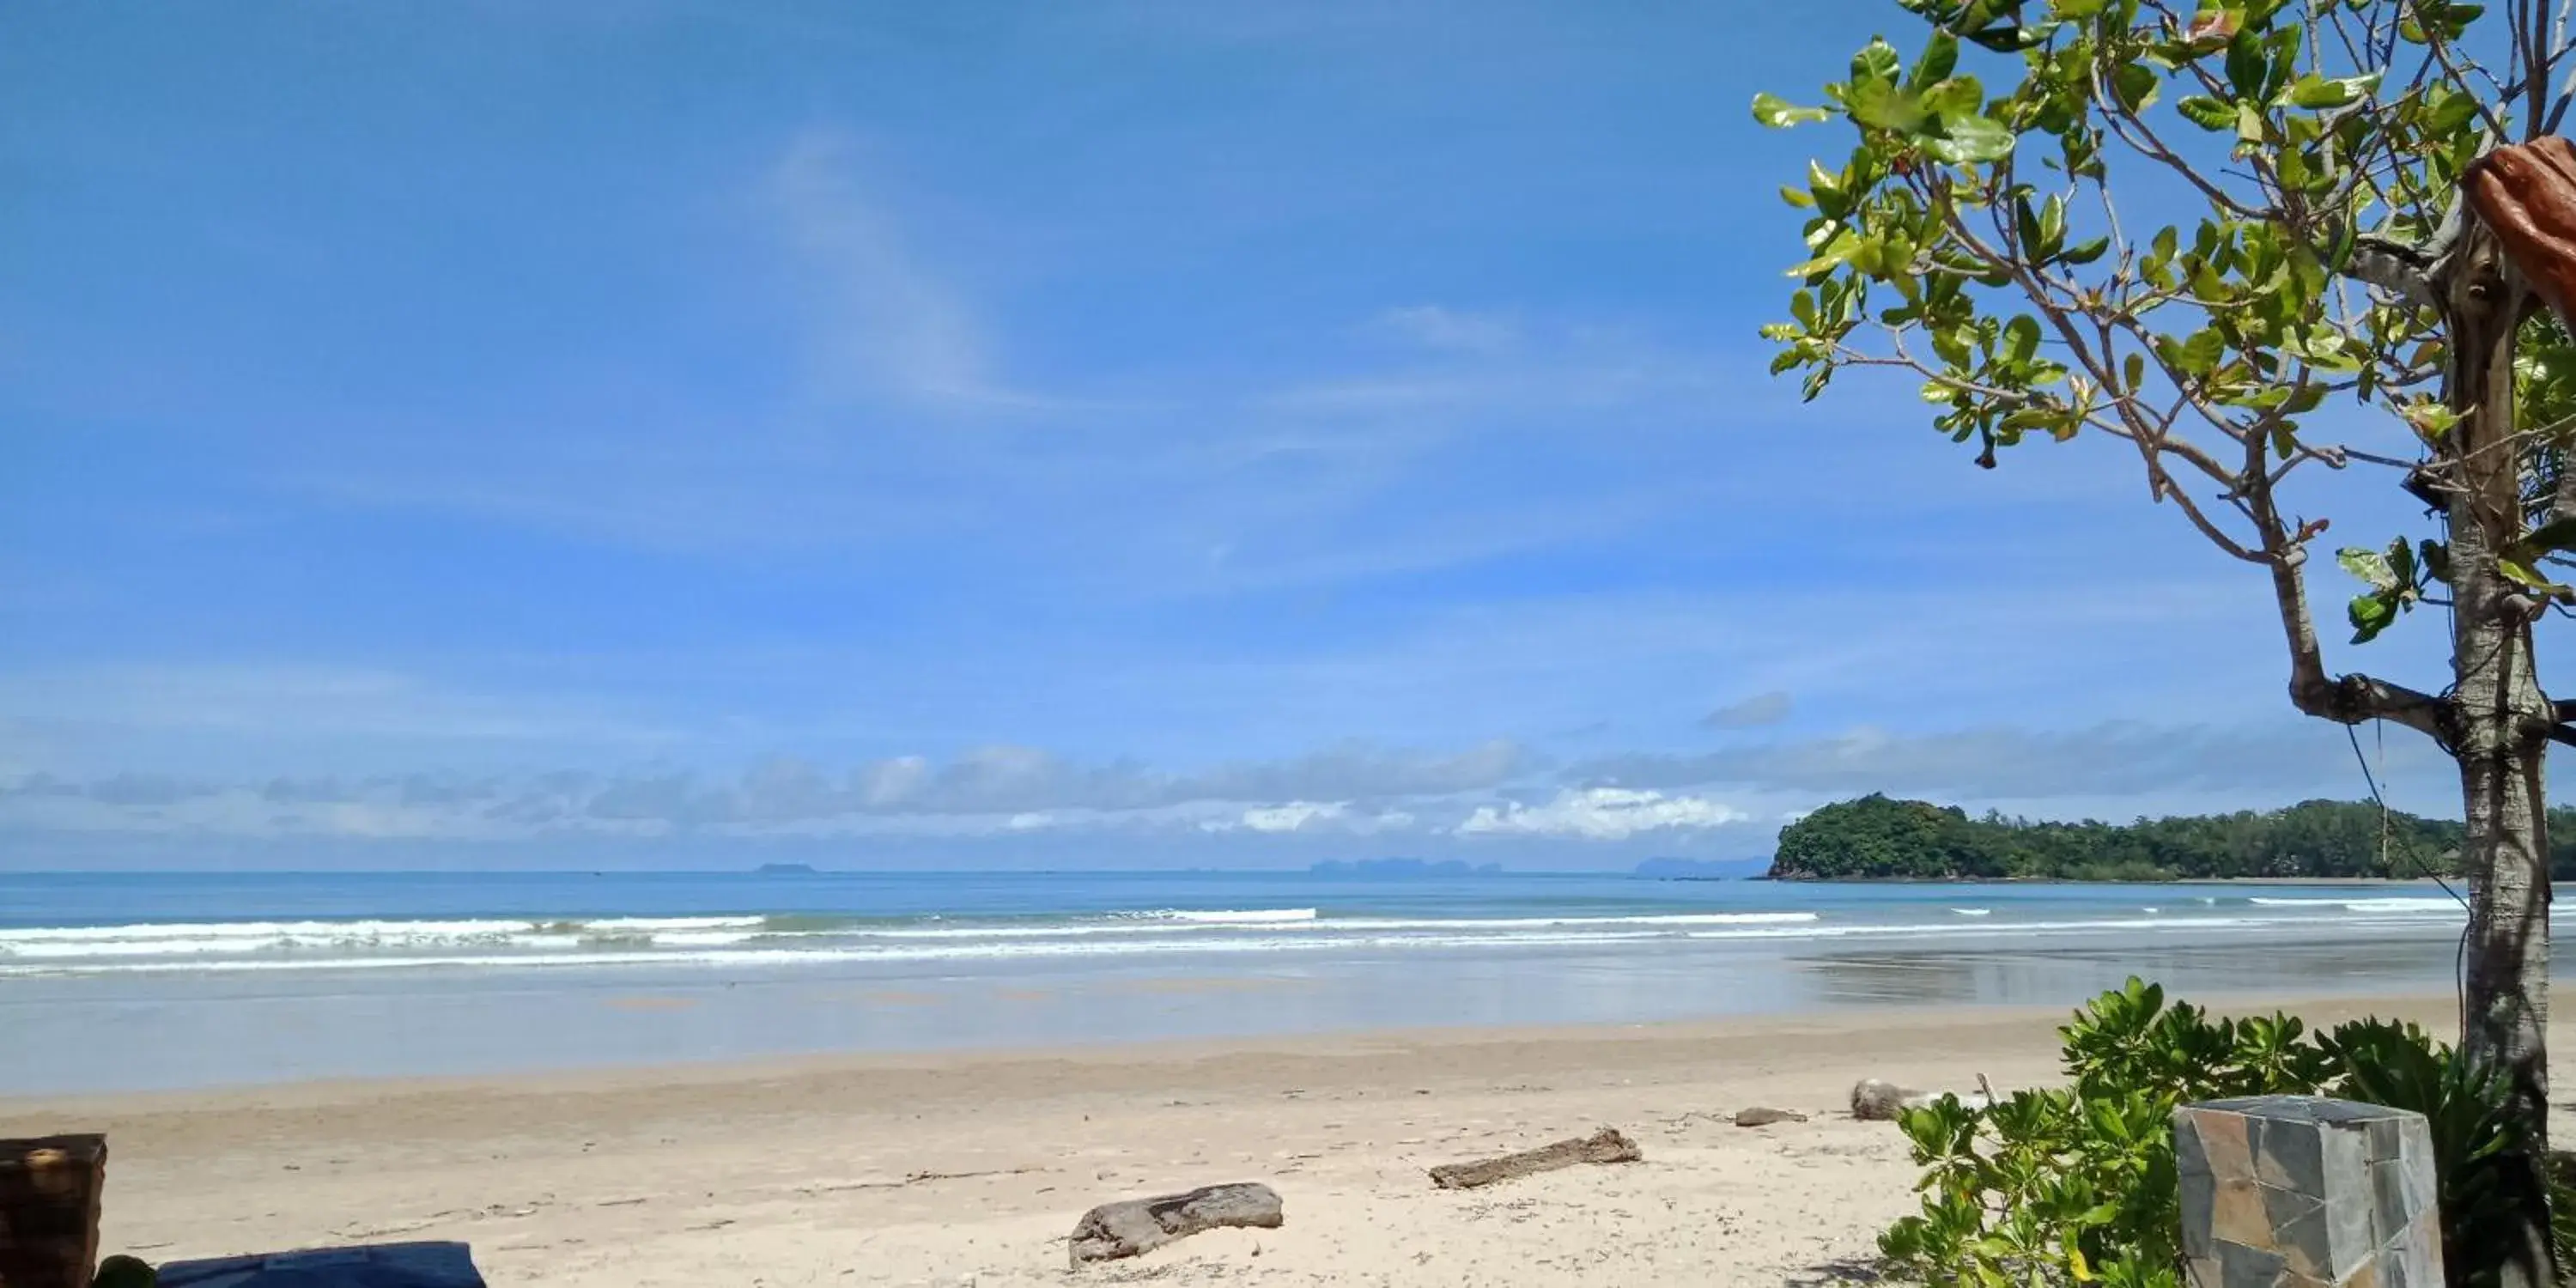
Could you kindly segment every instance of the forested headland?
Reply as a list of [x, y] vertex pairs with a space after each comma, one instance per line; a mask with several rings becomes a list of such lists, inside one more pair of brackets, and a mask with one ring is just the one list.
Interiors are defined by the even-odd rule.
[[[2141, 819], [2128, 823], [2033, 821], [1991, 813], [1975, 818], [1958, 808], [1873, 795], [1822, 807], [1782, 829], [1769, 875], [1774, 879], [2030, 879], [2150, 881], [2179, 879], [2416, 877], [2456, 872], [2462, 824], [2381, 809], [2373, 803], [2313, 800], [2271, 811]], [[2553, 871], [2562, 877], [2576, 872], [2576, 807], [2549, 810]]]

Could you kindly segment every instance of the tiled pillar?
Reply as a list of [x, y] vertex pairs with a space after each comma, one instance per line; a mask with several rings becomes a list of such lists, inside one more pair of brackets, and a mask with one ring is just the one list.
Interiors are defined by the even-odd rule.
[[2296, 1096], [2270, 1096], [2191, 1104], [2175, 1112], [2174, 1128], [2181, 1197], [2183, 1246], [2191, 1288], [2442, 1288], [2437, 1169], [2428, 1124], [2421, 1114], [2348, 1101]]
[[12, 1288], [88, 1288], [96, 1257], [106, 1143], [104, 1136], [84, 1135], [0, 1141], [0, 1284]]

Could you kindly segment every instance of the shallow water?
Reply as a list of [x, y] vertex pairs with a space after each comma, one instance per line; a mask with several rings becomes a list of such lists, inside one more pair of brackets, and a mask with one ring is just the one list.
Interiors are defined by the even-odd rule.
[[1568, 876], [1378, 879], [1281, 874], [336, 874], [0, 875], [0, 1093], [163, 1088], [324, 1077], [452, 1074], [836, 1052], [1023, 1046], [1424, 1026], [1605, 1023], [1911, 1005], [2072, 1003], [2139, 973], [2191, 995], [2448, 990], [2461, 913], [2438, 889], [2411, 885], [1810, 885]]

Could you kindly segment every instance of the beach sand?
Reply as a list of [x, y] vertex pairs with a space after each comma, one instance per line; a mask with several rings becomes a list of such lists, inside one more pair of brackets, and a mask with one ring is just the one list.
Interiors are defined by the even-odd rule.
[[[1848, 1118], [1851, 1083], [1870, 1075], [1936, 1089], [2049, 1082], [2061, 1011], [1958, 1009], [1596, 1029], [1461, 1031], [577, 1073], [466, 1081], [360, 1083], [0, 1103], [0, 1135], [104, 1129], [112, 1140], [104, 1247], [162, 1260], [345, 1242], [467, 1240], [493, 1285], [1020, 1285], [1070, 1282], [1259, 1285], [1674, 1285], [1834, 1283], [1872, 1255], [1876, 1231], [1913, 1207], [1913, 1171], [1896, 1128]], [[1065, 1236], [1092, 1204], [1230, 1181], [1267, 1181], [1285, 1198], [1284, 1229], [1203, 1233], [1138, 1259], [1067, 1272]], [[1579, 1167], [1469, 1192], [1435, 1190], [1424, 1169], [1587, 1133], [1618, 1126], [1643, 1147], [1642, 1164]], [[2314, 1022], [2376, 1012], [2450, 1031], [2453, 1002], [2438, 997], [2291, 1004]], [[1743, 1130], [1730, 1117], [1751, 1104], [1804, 1110], [1812, 1121]]]

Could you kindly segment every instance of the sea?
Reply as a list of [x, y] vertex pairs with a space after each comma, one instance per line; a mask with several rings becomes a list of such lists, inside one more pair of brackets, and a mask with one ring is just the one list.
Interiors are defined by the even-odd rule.
[[2136, 974], [2198, 999], [2451, 991], [2464, 912], [2446, 892], [2425, 884], [1828, 884], [1544, 874], [1380, 877], [1307, 873], [440, 873], [0, 874], [0, 1096], [195, 1088], [318, 1079], [474, 1075], [677, 1062], [1290, 1035], [1425, 1027], [1620, 1024], [1876, 1008], [2073, 1005]]

